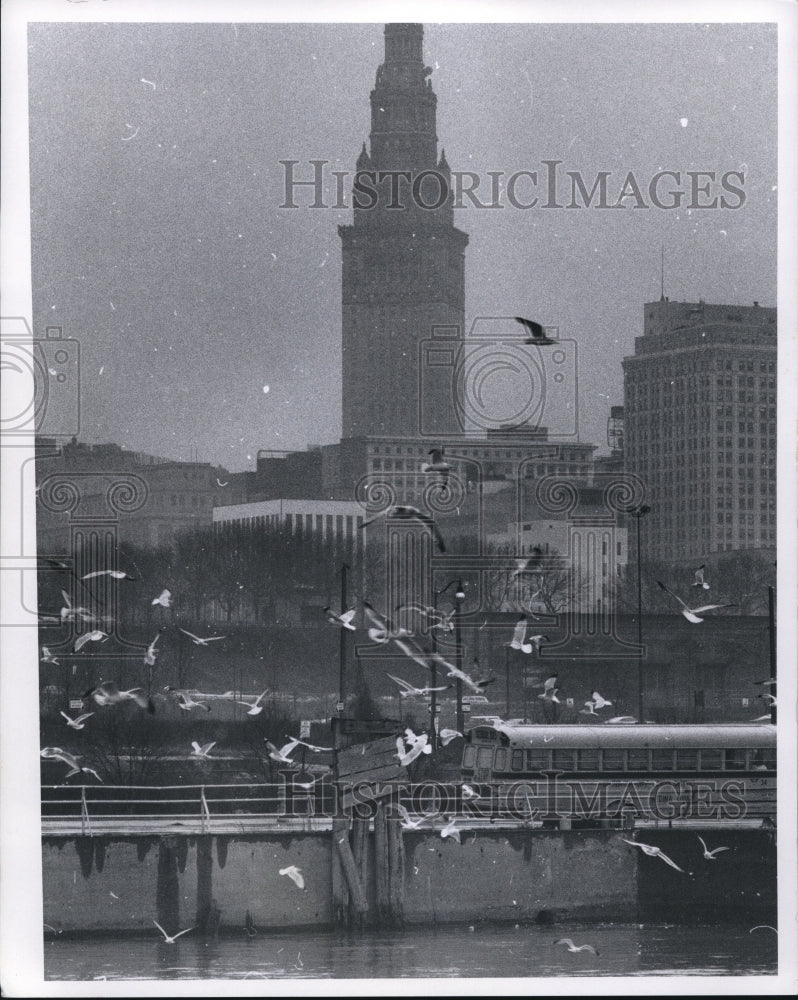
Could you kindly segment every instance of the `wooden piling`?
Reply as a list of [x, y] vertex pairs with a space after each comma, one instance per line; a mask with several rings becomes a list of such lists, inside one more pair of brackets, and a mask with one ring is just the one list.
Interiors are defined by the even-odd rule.
[[336, 846], [339, 837], [346, 837], [348, 833], [348, 819], [334, 819], [332, 830], [331, 871], [332, 879], [332, 897], [333, 919], [336, 925], [348, 926], [349, 920], [349, 893], [343, 871], [340, 855]]
[[350, 908], [359, 918], [368, 911], [368, 903], [364, 889], [360, 882], [358, 871], [352, 852], [346, 830], [334, 833], [335, 845], [335, 850], [340, 860], [350, 899]]
[[390, 925], [390, 875], [389, 870], [390, 860], [388, 846], [388, 823], [386, 809], [384, 803], [379, 803], [374, 818], [374, 861], [377, 921], [382, 926]]
[[403, 831], [397, 817], [393, 815], [388, 817], [387, 823], [388, 835], [390, 922], [392, 927], [402, 927], [404, 923], [404, 876], [405, 862], [403, 836]]

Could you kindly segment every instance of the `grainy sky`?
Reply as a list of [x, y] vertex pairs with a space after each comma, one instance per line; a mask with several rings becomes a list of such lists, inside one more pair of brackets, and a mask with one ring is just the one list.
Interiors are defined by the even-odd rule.
[[[352, 170], [371, 123], [368, 98], [383, 51], [383, 24], [41, 24], [29, 28], [29, 62], [34, 321], [38, 335], [51, 323], [80, 340], [82, 356], [81, 438], [175, 458], [210, 460], [235, 471], [253, 467], [257, 450], [337, 441], [340, 435], [340, 244], [336, 226], [351, 221], [351, 209], [311, 210], [301, 191], [298, 210], [283, 209], [283, 159], [295, 159], [308, 177], [311, 159], [328, 160], [330, 170]], [[471, 237], [466, 254], [466, 326], [478, 316], [526, 315], [553, 325], [578, 344], [580, 436], [604, 449], [609, 407], [623, 402], [621, 362], [642, 332], [643, 304], [660, 297], [660, 247], [664, 246], [664, 293], [673, 300], [776, 305], [776, 26], [764, 24], [437, 24], [425, 25], [424, 54], [438, 98], [438, 135], [452, 169], [486, 173], [538, 170], [541, 201], [545, 196], [543, 160], [562, 160], [561, 170], [580, 171], [589, 190], [599, 171], [608, 171], [609, 202], [615, 203], [631, 170], [648, 205], [647, 183], [660, 170], [679, 171], [686, 198], [679, 209], [635, 208], [632, 196], [618, 210], [520, 208], [460, 210], [455, 223]], [[717, 179], [705, 201], [722, 193], [718, 180], [727, 170], [744, 172], [745, 203], [738, 209], [690, 209], [689, 170], [714, 171]], [[565, 175], [561, 202], [571, 200]]]

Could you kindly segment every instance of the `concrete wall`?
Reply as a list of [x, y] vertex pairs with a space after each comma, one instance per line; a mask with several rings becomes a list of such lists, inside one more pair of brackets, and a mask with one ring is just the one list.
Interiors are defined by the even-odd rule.
[[[407, 923], [468, 922], [486, 920], [522, 922], [567, 919], [634, 921], [667, 919], [687, 922], [702, 915], [712, 923], [743, 916], [773, 922], [776, 902], [776, 850], [772, 831], [737, 831], [704, 835], [712, 847], [727, 844], [731, 849], [710, 863], [704, 860], [694, 831], [599, 831], [485, 830], [463, 834], [461, 845], [434, 832], [404, 834], [404, 918]], [[199, 836], [61, 838], [49, 836], [43, 839], [44, 922], [63, 932], [151, 932], [154, 918], [170, 933], [195, 925], [200, 931], [242, 933], [248, 909], [258, 930], [332, 925], [331, 833], [239, 837]], [[624, 836], [659, 845], [686, 870], [682, 874], [623, 841]], [[373, 845], [369, 848], [368, 923], [375, 918]], [[278, 871], [292, 864], [301, 869], [305, 882], [303, 890]]]

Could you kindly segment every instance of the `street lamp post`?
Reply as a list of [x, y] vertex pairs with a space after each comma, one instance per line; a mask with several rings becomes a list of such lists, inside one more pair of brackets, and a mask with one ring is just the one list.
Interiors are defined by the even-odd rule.
[[[438, 605], [438, 598], [456, 583], [458, 588], [455, 594], [456, 615], [455, 626], [457, 665], [461, 669], [462, 658], [460, 648], [459, 614], [460, 604], [465, 597], [461, 581], [452, 579], [441, 590], [433, 590], [433, 610], [437, 613]], [[437, 685], [437, 663], [434, 657], [431, 661], [431, 693], [430, 708], [433, 733], [432, 738], [433, 751], [437, 749], [438, 732], [437, 719], [437, 691], [434, 690]], [[458, 678], [456, 682], [457, 706], [457, 729], [462, 733], [462, 681]], [[432, 646], [433, 652], [437, 652], [437, 633], [433, 626], [432, 633]]]
[[642, 597], [641, 574], [641, 553], [640, 526], [641, 518], [647, 514], [651, 508], [647, 505], [642, 505], [629, 512], [636, 518], [636, 553], [637, 575], [637, 638], [639, 650], [638, 655], [638, 722], [643, 723], [643, 709], [644, 698], [642, 635]]
[[[462, 587], [462, 582], [458, 579], [458, 588], [455, 594], [456, 615], [455, 620], [455, 631], [456, 663], [458, 671], [462, 672], [461, 618], [461, 609], [465, 594]], [[456, 679], [456, 730], [463, 734], [464, 726], [463, 697], [462, 679], [459, 675]]]

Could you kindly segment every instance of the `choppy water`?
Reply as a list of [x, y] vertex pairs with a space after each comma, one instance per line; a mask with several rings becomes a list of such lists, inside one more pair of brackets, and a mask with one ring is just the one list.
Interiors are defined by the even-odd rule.
[[[601, 925], [559, 924], [555, 927], [496, 925], [425, 927], [393, 932], [366, 932], [316, 931], [284, 933], [262, 932], [253, 937], [228, 937], [207, 941], [189, 934], [168, 946], [154, 927], [152, 938], [62, 939], [48, 934], [45, 940], [45, 978], [51, 980], [310, 979], [477, 977], [529, 978], [559, 976], [775, 975], [777, 971], [777, 935], [768, 929], [750, 930], [749, 926], [696, 927], [625, 924]], [[573, 953], [555, 940], [570, 936], [576, 945], [591, 944], [599, 954]]]

